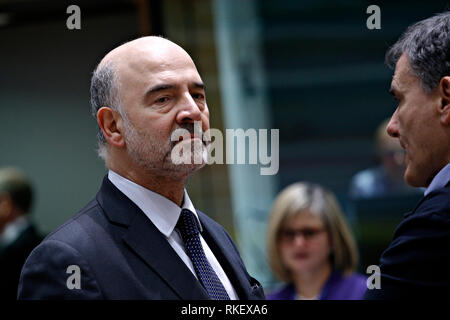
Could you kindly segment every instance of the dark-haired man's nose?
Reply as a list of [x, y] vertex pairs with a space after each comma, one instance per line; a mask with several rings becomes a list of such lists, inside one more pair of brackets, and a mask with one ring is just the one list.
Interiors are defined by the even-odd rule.
[[392, 116], [386, 128], [388, 134], [392, 137], [397, 138], [399, 137], [398, 122], [397, 115], [398, 109], [396, 109], [396, 110]]

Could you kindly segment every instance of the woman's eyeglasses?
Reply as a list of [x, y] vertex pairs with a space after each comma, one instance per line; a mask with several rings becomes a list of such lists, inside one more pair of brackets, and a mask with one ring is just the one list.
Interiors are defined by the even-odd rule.
[[310, 240], [314, 238], [319, 234], [325, 231], [325, 228], [310, 228], [294, 229], [286, 228], [281, 230], [280, 235], [280, 236], [283, 241], [292, 242], [296, 237], [301, 235], [306, 240]]

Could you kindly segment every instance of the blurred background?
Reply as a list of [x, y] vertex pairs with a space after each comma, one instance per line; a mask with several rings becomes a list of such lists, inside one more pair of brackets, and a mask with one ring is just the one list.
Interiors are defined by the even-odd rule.
[[[421, 190], [402, 189], [398, 192], [359, 194], [350, 192], [358, 172], [383, 165], [383, 156], [392, 156], [394, 151], [379, 152], [375, 133], [380, 124], [397, 108], [388, 92], [392, 73], [384, 64], [384, 54], [408, 25], [449, 8], [449, 1], [269, 0], [169, 0], [76, 1], [0, 0], [0, 167], [15, 166], [22, 168], [30, 177], [36, 190], [36, 200], [32, 209], [33, 218], [42, 233], [48, 233], [72, 216], [94, 197], [107, 170], [96, 154], [96, 121], [90, 116], [89, 91], [91, 73], [102, 57], [111, 49], [134, 38], [147, 35], [163, 35], [185, 48], [193, 58], [206, 85], [212, 127], [219, 129], [280, 129], [279, 172], [272, 176], [261, 176], [259, 165], [209, 165], [190, 178], [188, 191], [196, 207], [224, 225], [234, 238], [250, 273], [269, 289], [277, 284], [267, 264], [265, 238], [267, 217], [276, 194], [284, 187], [296, 181], [316, 182], [334, 191], [348, 216], [357, 239], [361, 256], [360, 271], [364, 273], [368, 265], [377, 264], [380, 255], [390, 242], [393, 231], [405, 212], [412, 209], [421, 195]], [[368, 5], [377, 4], [381, 10], [381, 29], [369, 30], [366, 25]], [[65, 11], [73, 3], [81, 8], [81, 29], [69, 30], [65, 23], [71, 14]], [[369, 179], [362, 175], [362, 185]]]

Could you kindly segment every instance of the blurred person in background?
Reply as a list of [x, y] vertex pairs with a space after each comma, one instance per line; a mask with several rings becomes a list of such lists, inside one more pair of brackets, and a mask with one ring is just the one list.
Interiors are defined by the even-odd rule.
[[424, 190], [417, 188], [413, 188], [406, 183], [403, 177], [405, 170], [405, 153], [398, 140], [388, 135], [386, 128], [390, 119], [385, 119], [378, 127], [375, 134], [375, 141], [376, 155], [379, 162], [378, 166], [369, 168], [359, 172], [353, 177], [350, 184], [349, 193], [350, 198], [355, 199], [379, 197], [383, 197], [393, 195], [399, 195], [413, 193], [423, 193]]
[[344, 300], [348, 299], [353, 300], [361, 299], [366, 289], [366, 277], [354, 272], [358, 259], [357, 246], [339, 205], [334, 195], [329, 191], [318, 185], [304, 182], [300, 182], [291, 185], [284, 189], [276, 198], [270, 216], [268, 228], [268, 251], [270, 265], [276, 276], [285, 283], [283, 287], [268, 295], [266, 299], [281, 300]]
[[33, 192], [31, 184], [27, 177], [21, 170], [11, 167], [0, 169], [0, 273], [1, 277], [0, 284], [0, 300], [15, 300], [17, 296], [17, 291], [21, 269], [27, 257], [35, 247], [39, 244], [42, 239], [31, 222], [29, 214], [33, 199]]

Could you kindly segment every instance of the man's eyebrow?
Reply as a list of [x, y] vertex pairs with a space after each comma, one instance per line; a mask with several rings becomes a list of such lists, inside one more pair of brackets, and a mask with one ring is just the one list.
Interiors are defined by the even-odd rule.
[[146, 93], [146, 95], [148, 95], [157, 92], [165, 90], [174, 88], [175, 87], [174, 85], [166, 84], [161, 84], [150, 88]]
[[[178, 86], [171, 84], [160, 84], [153, 87], [152, 87], [146, 92], [146, 96], [154, 93], [157, 92], [175, 88]], [[197, 88], [202, 89], [206, 91], [206, 87], [204, 83], [200, 82], [193, 82], [191, 86], [195, 88]]]
[[193, 87], [205, 90], [206, 92], [206, 85], [202, 82], [194, 82], [192, 85]]

